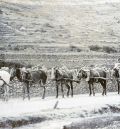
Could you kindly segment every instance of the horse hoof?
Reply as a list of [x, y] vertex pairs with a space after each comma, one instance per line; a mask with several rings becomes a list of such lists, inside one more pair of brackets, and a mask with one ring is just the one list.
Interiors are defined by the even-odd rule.
[[69, 98], [68, 94], [67, 97]]

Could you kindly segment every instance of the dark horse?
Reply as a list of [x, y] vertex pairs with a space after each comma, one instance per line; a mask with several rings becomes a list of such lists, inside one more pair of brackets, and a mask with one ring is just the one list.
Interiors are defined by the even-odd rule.
[[95, 69], [87, 70], [88, 71], [81, 69], [78, 73], [77, 77], [80, 81], [83, 77], [83, 79], [87, 79], [87, 78], [89, 79], [85, 81], [88, 81], [90, 94], [88, 95], [91, 95], [92, 94], [92, 90], [93, 91], [93, 95], [95, 95], [94, 88], [94, 83], [100, 83], [102, 85], [103, 89], [102, 95], [106, 95], [106, 73], [103, 69], [97, 68], [93, 68]]
[[23, 100], [25, 97], [25, 88], [27, 91], [28, 99], [30, 99], [30, 88], [32, 84], [39, 84], [42, 88], [43, 86], [43, 90], [44, 89], [42, 98], [44, 99], [45, 97], [45, 93], [46, 89], [45, 86], [47, 79], [47, 75], [45, 71], [44, 70], [30, 71], [30, 70], [26, 72], [21, 70], [21, 68], [17, 68], [14, 75], [18, 78], [19, 81], [24, 83], [23, 88]]
[[56, 89], [57, 95], [56, 93], [56, 98], [58, 98], [58, 94], [59, 86], [60, 84], [61, 86], [62, 97], [64, 98], [64, 95], [63, 84], [67, 87], [68, 91], [67, 92], [67, 96], [69, 96], [70, 88], [71, 90], [71, 95], [73, 98], [73, 81], [72, 83], [73, 76], [71, 72], [67, 70], [68, 71], [63, 71], [61, 68], [55, 67], [53, 69], [52, 67], [51, 78], [51, 79], [55, 81], [56, 83]]
[[119, 80], [120, 77], [119, 70], [115, 68], [113, 69], [112, 70], [112, 76], [116, 78], [115, 79], [117, 83], [118, 87], [118, 95], [120, 92], [120, 78]]

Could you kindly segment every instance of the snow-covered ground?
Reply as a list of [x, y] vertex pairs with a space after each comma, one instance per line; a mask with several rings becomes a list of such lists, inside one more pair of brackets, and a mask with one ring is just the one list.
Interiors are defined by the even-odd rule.
[[[42, 116], [47, 118], [49, 119], [45, 121], [40, 123], [28, 125], [23, 127], [18, 127], [21, 129], [23, 128], [28, 129], [39, 129], [37, 128], [44, 129], [58, 129], [62, 128], [63, 125], [69, 124], [72, 122], [88, 117], [92, 117], [97, 115], [97, 116], [105, 115], [109, 115], [109, 116], [113, 114], [113, 112], [111, 112], [112, 108], [111, 110], [110, 106], [114, 106], [118, 108], [120, 108], [120, 96], [119, 96], [116, 91], [115, 93], [108, 93], [108, 95], [107, 96], [103, 96], [100, 94], [96, 94], [96, 96], [93, 96], [89, 97], [88, 94], [80, 95], [75, 95], [72, 99], [71, 97], [67, 98], [68, 97], [62, 98], [61, 97], [57, 99], [54, 97], [48, 97], [43, 100], [44, 99], [38, 98], [32, 98], [30, 101], [26, 99], [26, 100], [23, 101], [21, 97], [21, 99], [11, 99], [7, 102], [0, 101], [0, 117], [1, 121], [3, 118], [14, 118], [16, 119], [22, 117], [38, 116], [42, 117]], [[56, 109], [54, 109], [54, 107], [57, 102], [58, 102]]]

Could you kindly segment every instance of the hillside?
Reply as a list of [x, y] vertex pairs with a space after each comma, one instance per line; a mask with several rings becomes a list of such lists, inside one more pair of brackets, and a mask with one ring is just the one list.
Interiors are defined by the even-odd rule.
[[[69, 53], [76, 53], [81, 56], [81, 52], [85, 54], [85, 53], [89, 53], [89, 55], [92, 53], [89, 46], [93, 45], [97, 45], [100, 47], [108, 46], [115, 49], [115, 51], [119, 52], [120, 44], [120, 17], [119, 19], [120, 13], [120, 0], [110, 0], [112, 1], [104, 0], [99, 1], [91, 0], [92, 1], [86, 0], [87, 1], [81, 0], [70, 0], [66, 2], [63, 0], [34, 0], [36, 1], [30, 0], [23, 1], [19, 0], [10, 0], [12, 1], [4, 0], [0, 0], [0, 41], [0, 51], [5, 53], [17, 55], [20, 53], [29, 54], [40, 54], [47, 53], [49, 56], [49, 53], [65, 53], [66, 55]], [[100, 49], [99, 52], [94, 52], [94, 55], [98, 54], [103, 56], [106, 51]], [[112, 56], [117, 55], [113, 53]], [[19, 55], [17, 58], [19, 59]]]

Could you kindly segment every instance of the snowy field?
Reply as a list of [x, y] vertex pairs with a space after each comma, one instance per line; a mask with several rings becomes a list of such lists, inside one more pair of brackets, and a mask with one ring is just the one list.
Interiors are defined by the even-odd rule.
[[[33, 98], [29, 101], [27, 99], [23, 101], [22, 98], [18, 99], [11, 99], [7, 102], [0, 101], [0, 122], [2, 122], [8, 120], [13, 120], [28, 119], [33, 117], [33, 120], [35, 117], [35, 119], [39, 117], [45, 119], [41, 122], [39, 121], [26, 124], [22, 123], [19, 127], [15, 126], [20, 129], [61, 129], [65, 125], [71, 124], [72, 122], [76, 122], [87, 119], [92, 119], [98, 117], [103, 117], [103, 116], [108, 118], [108, 116], [112, 119], [113, 116], [117, 114], [117, 118], [119, 116], [120, 108], [120, 96], [115, 92], [113, 93], [110, 93], [109, 92], [107, 96], [103, 96], [100, 94], [96, 94], [95, 98], [94, 96], [89, 97], [88, 94], [80, 95], [75, 95], [72, 99], [71, 97], [67, 98], [61, 98], [60, 96], [58, 100], [54, 97], [48, 97], [43, 100], [40, 98]], [[57, 103], [56, 108], [55, 110], [54, 108], [56, 103]], [[9, 129], [12, 127], [8, 126]]]

